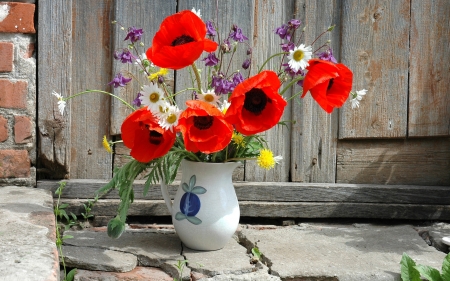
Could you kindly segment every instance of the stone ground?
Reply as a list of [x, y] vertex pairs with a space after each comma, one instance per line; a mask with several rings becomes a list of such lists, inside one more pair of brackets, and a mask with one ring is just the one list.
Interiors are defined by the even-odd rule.
[[[177, 263], [185, 262], [187, 267], [183, 271], [183, 280], [204, 281], [254, 281], [258, 280], [311, 281], [329, 281], [400, 280], [400, 261], [404, 251], [418, 263], [431, 266], [440, 269], [442, 261], [449, 249], [441, 237], [450, 236], [450, 224], [441, 222], [426, 223], [364, 223], [327, 221], [329, 222], [308, 222], [287, 226], [253, 225], [241, 224], [233, 239], [223, 249], [216, 251], [194, 251], [183, 246], [171, 225], [129, 225], [125, 233], [118, 239], [111, 239], [106, 235], [105, 228], [89, 228], [84, 230], [66, 231], [64, 235], [73, 235], [73, 239], [66, 239], [63, 248], [64, 259], [68, 267], [79, 268], [74, 280], [81, 281], [93, 280], [104, 281], [127, 280], [173, 280], [178, 274]], [[58, 280], [58, 260], [55, 244], [53, 211], [51, 194], [44, 190], [18, 187], [0, 187], [0, 240], [0, 280]], [[256, 261], [249, 252], [256, 244], [263, 256], [260, 261]]]

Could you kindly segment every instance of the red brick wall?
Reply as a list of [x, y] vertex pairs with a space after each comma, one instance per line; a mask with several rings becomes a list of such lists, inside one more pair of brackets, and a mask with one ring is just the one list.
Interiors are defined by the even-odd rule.
[[36, 110], [36, 64], [34, 51], [35, 41], [35, 27], [34, 23], [35, 7], [34, 1], [26, 1], [33, 3], [4, 2], [0, 1], [0, 185], [23, 185], [34, 186], [36, 181], [35, 163], [36, 159], [36, 134], [35, 130]]

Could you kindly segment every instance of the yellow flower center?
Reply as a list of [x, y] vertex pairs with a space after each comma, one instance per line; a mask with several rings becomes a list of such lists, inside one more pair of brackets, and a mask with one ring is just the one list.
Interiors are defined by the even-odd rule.
[[167, 108], [160, 106], [159, 105], [159, 109], [160, 113], [165, 113], [167, 110]]
[[103, 146], [107, 152], [112, 153], [112, 150], [110, 145], [105, 135], [103, 138], [102, 145], [103, 143]]
[[206, 102], [213, 102], [214, 100], [214, 96], [212, 94], [208, 94], [204, 96]]
[[296, 50], [293, 55], [293, 59], [296, 61], [301, 61], [304, 57], [304, 52], [301, 50]]
[[168, 123], [171, 124], [175, 123], [177, 119], [177, 116], [176, 115], [172, 113], [172, 114], [169, 115], [166, 120], [167, 120]]
[[151, 93], [149, 98], [152, 103], [155, 103], [159, 101], [160, 97], [159, 93], [153, 92], [152, 95]]

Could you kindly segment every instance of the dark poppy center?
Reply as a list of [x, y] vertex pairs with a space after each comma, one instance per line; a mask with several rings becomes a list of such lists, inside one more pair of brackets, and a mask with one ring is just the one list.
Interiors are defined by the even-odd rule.
[[186, 44], [195, 41], [191, 36], [187, 35], [182, 35], [178, 37], [171, 43], [171, 46], [176, 46]]
[[329, 85], [328, 83], [327, 91], [330, 90], [334, 82], [334, 78], [333, 78], [329, 80]]
[[163, 135], [160, 133], [156, 131], [152, 130], [150, 130], [149, 137], [149, 141], [151, 144], [158, 145], [162, 143], [163, 141]]
[[268, 99], [265, 93], [261, 89], [253, 88], [245, 94], [244, 107], [247, 110], [257, 115], [261, 114], [261, 113], [265, 108], [268, 101]]
[[213, 117], [211, 116], [194, 116], [194, 126], [199, 129], [202, 130], [208, 129], [212, 126], [213, 122]]

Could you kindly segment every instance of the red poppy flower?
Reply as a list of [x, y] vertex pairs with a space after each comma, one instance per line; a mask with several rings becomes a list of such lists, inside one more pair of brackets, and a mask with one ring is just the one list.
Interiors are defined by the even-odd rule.
[[203, 101], [197, 100], [186, 101], [187, 108], [180, 116], [178, 126], [177, 128], [180, 129], [183, 135], [185, 147], [188, 151], [195, 152], [193, 153], [200, 151], [207, 154], [219, 151], [226, 147], [230, 142], [232, 137], [233, 127], [225, 121], [223, 113], [213, 105]]
[[305, 77], [303, 85], [303, 93], [301, 97], [303, 98], [306, 94], [309, 91], [318, 104], [327, 112], [331, 113], [335, 107], [341, 107], [347, 99], [352, 87], [352, 79], [353, 75], [350, 69], [349, 69], [344, 65], [339, 63], [337, 64], [331, 62], [318, 59], [311, 59], [307, 68], [308, 71]]
[[236, 86], [231, 95], [229, 100], [231, 103], [230, 107], [226, 110], [225, 118], [228, 122], [234, 125], [237, 131], [245, 135], [251, 135], [262, 132], [271, 128], [278, 123], [282, 115], [287, 102], [278, 92], [280, 86], [280, 82], [276, 73], [272, 71], [264, 71], [242, 82]]
[[185, 10], [168, 17], [163, 20], [158, 31], [153, 38], [152, 46], [146, 52], [147, 58], [155, 64], [160, 67], [172, 69], [179, 69], [190, 65], [199, 58], [203, 51], [211, 52], [215, 51], [218, 45], [216, 42], [205, 38], [207, 30], [204, 22], [199, 17], [189, 10]]
[[170, 149], [174, 143], [176, 138], [175, 133], [160, 127], [156, 119], [150, 111], [146, 107], [137, 110], [130, 114], [124, 121], [121, 127], [122, 137], [124, 145], [131, 149], [131, 156], [134, 157], [137, 161], [145, 163], [157, 158], [165, 155]]

